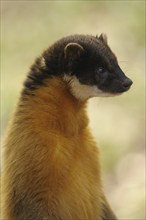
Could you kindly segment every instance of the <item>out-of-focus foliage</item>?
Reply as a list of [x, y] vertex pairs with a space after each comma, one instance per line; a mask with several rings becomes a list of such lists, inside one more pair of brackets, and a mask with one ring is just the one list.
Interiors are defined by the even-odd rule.
[[103, 167], [105, 189], [111, 202], [113, 208], [117, 214], [120, 220], [145, 220], [145, 155], [144, 146], [145, 140], [144, 123], [145, 119], [144, 117], [145, 75], [145, 36], [144, 32], [145, 22], [145, 1], [33, 1], [29, 1], [2, 1], [1, 4], [1, 67], [1, 115], [2, 122], [1, 137], [3, 138], [9, 120], [22, 87], [22, 83], [30, 66], [35, 58], [47, 47], [55, 41], [63, 36], [77, 33], [97, 35], [103, 32], [107, 33], [109, 40], [109, 44], [117, 56], [121, 67], [132, 80], [134, 83], [130, 91], [123, 95], [118, 97], [108, 98], [95, 98], [90, 101], [88, 111], [91, 123], [91, 127], [100, 147], [102, 167]]

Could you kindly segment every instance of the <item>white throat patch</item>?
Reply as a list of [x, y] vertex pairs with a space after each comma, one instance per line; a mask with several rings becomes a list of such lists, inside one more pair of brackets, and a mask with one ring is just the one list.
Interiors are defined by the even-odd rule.
[[97, 88], [98, 87], [94, 85], [92, 86], [83, 84], [82, 85], [79, 81], [76, 76], [70, 76], [65, 74], [63, 78], [68, 84], [70, 88], [70, 90], [73, 96], [74, 96], [78, 99], [82, 101], [83, 101], [92, 97], [97, 97], [112, 96], [111, 94], [106, 93], [101, 90]]

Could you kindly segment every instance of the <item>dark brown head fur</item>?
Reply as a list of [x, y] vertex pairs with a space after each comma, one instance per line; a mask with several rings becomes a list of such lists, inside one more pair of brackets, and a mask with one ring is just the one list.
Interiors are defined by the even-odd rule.
[[76, 35], [65, 37], [58, 41], [50, 47], [43, 53], [41, 57], [37, 58], [35, 63], [32, 66], [24, 85], [25, 85], [24, 94], [29, 93], [29, 91], [33, 91], [41, 85], [45, 85], [45, 80], [52, 77], [57, 76], [74, 76], [78, 80], [81, 85], [96, 86], [100, 93], [111, 94], [118, 94], [126, 91], [131, 87], [132, 81], [128, 78], [125, 75], [121, 69], [118, 64], [117, 58], [111, 50], [107, 43], [107, 39], [106, 35], [102, 34], [98, 37], [87, 35]]

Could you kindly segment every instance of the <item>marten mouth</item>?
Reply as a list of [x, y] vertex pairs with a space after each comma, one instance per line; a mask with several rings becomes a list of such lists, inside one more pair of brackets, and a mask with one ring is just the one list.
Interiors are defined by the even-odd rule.
[[112, 92], [113, 93], [119, 94], [119, 95], [123, 93], [128, 91], [130, 88], [132, 84], [129, 86], [125, 86], [116, 91]]
[[[128, 91], [129, 90], [131, 86], [126, 86], [128, 87], [124, 87], [111, 92], [111, 94], [115, 95], [113, 94], [118, 95], [124, 94], [123, 93]], [[131, 83], [131, 85], [132, 85], [132, 84]]]
[[121, 82], [122, 81], [115, 81], [108, 89], [105, 85], [104, 88], [100, 88], [103, 92], [108, 93], [112, 95], [119, 95], [123, 93], [128, 91], [133, 83], [132, 80], [131, 80], [128, 78], [125, 79], [125, 80]]

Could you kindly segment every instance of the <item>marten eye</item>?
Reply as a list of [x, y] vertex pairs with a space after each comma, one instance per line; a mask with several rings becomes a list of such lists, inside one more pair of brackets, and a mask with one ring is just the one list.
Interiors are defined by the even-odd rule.
[[98, 71], [97, 69], [98, 73], [103, 73], [104, 72], [104, 68], [102, 67], [98, 67]]

